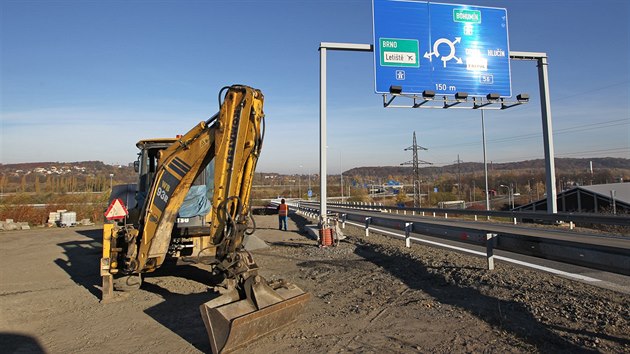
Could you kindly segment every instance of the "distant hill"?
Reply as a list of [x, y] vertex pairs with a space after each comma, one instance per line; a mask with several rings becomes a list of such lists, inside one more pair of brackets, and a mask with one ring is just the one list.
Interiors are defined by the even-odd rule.
[[38, 168], [50, 169], [53, 167], [57, 168], [70, 167], [83, 167], [87, 169], [95, 171], [107, 169], [112, 167], [112, 165], [107, 165], [100, 161], [88, 161], [66, 162], [60, 162], [32, 162], [24, 163], [4, 164], [0, 163], [0, 171], [5, 172], [12, 172], [16, 170], [32, 170]]
[[0, 164], [0, 189], [4, 192], [27, 192], [50, 191], [54, 192], [93, 191], [101, 191], [109, 188], [110, 184], [119, 184], [136, 183], [137, 175], [132, 167], [128, 165], [109, 165], [99, 161], [57, 162], [36, 162], [5, 164]]
[[[604, 158], [555, 158], [555, 164], [556, 170], [563, 173], [578, 172], [584, 172], [588, 171], [592, 162], [594, 171], [603, 169], [610, 170], [623, 170], [630, 171], [630, 159], [606, 157]], [[346, 176], [372, 176], [380, 178], [386, 178], [389, 176], [395, 176], [410, 175], [412, 172], [412, 166], [375, 166], [371, 167], [358, 167], [342, 172]], [[459, 170], [462, 174], [476, 172], [483, 172], [484, 168], [483, 163], [475, 162], [466, 162], [458, 164], [453, 164], [439, 167], [420, 165], [420, 175], [456, 174]], [[489, 171], [503, 171], [508, 172], [526, 171], [530, 172], [543, 171], [545, 167], [545, 163], [544, 159], [537, 159], [517, 162], [499, 163], [488, 163], [488, 167]]]
[[[30, 178], [35, 175], [46, 175], [105, 176], [109, 179], [110, 174], [114, 174], [114, 180], [118, 183], [136, 183], [137, 175], [130, 165], [109, 165], [99, 161], [81, 161], [79, 162], [37, 162], [6, 164], [0, 164], [0, 174], [16, 178], [26, 175]], [[599, 171], [620, 172], [621, 175], [630, 175], [630, 159], [607, 157], [603, 158], [555, 158], [556, 173], [561, 174], [581, 174], [588, 172], [591, 161], [595, 174]], [[423, 165], [420, 166], [420, 173], [424, 178], [458, 174], [483, 173], [483, 163], [477, 162], [465, 162], [458, 165], [454, 164], [439, 167]], [[368, 176], [385, 179], [391, 176], [412, 176], [412, 166], [370, 166], [368, 167], [357, 167], [343, 172], [343, 176]], [[525, 174], [544, 173], [545, 161], [543, 159], [516, 162], [498, 163], [488, 163], [489, 172]], [[257, 174], [257, 179], [279, 179], [280, 175], [276, 173]]]

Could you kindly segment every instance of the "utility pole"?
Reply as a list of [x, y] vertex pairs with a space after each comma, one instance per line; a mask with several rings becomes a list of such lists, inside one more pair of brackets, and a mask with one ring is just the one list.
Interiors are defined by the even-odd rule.
[[457, 162], [457, 166], [458, 184], [458, 199], [462, 200], [461, 199], [461, 176], [460, 163], [464, 161], [461, 161], [460, 158], [459, 153], [457, 156], [457, 160], [454, 162]]
[[421, 207], [420, 187], [419, 168], [419, 164], [425, 164], [432, 165], [432, 163], [421, 160], [418, 159], [418, 150], [428, 150], [428, 149], [417, 144], [416, 135], [415, 130], [413, 133], [413, 145], [409, 147], [404, 149], [404, 151], [412, 150], [413, 154], [413, 159], [414, 160], [399, 164], [401, 165], [413, 165], [413, 176], [414, 198], [414, 207]]
[[[486, 145], [485, 131], [484, 116], [484, 111], [482, 108], [481, 113], [482, 138], [483, 144], [483, 156], [484, 166], [485, 188], [486, 210], [489, 211], [490, 209], [490, 201], [488, 181], [488, 168], [487, 164]], [[490, 216], [487, 216], [487, 219], [490, 220]]]
[[343, 202], [344, 196], [343, 177], [343, 169], [342, 158], [342, 154], [340, 151], [340, 182], [341, 200], [342, 204]]

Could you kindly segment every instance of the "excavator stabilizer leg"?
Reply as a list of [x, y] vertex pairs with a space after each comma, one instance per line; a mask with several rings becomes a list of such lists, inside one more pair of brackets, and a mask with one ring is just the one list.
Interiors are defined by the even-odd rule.
[[104, 224], [103, 231], [103, 242], [102, 257], [100, 261], [100, 274], [102, 278], [101, 301], [105, 303], [112, 301], [114, 297], [113, 288], [113, 277], [110, 272], [111, 266], [111, 241], [114, 225], [112, 224]]
[[297, 316], [302, 312], [306, 303], [310, 299], [310, 294], [303, 291], [293, 284], [285, 284], [281, 287], [274, 289], [263, 281], [263, 286], [252, 285], [252, 298], [242, 299], [234, 298], [236, 292], [225, 294], [200, 306], [201, 314], [207, 330], [212, 350], [216, 354], [229, 352], [245, 345], [275, 330], [296, 320]]

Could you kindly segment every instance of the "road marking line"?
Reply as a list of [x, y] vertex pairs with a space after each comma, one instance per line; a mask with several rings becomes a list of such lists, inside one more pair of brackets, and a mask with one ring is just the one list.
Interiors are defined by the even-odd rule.
[[[494, 256], [494, 258], [500, 260], [543, 271], [587, 282], [601, 282], [602, 280], [578, 274], [563, 271], [535, 264], [501, 256]], [[414, 237], [410, 237], [410, 239], [415, 241], [429, 244], [460, 251], [481, 256], [486, 257], [486, 253], [450, 245], [428, 240], [421, 239]], [[369, 229], [379, 232], [399, 237], [404, 239], [406, 235], [371, 227]], [[364, 225], [346, 221], [346, 223], [356, 226], [364, 228]]]

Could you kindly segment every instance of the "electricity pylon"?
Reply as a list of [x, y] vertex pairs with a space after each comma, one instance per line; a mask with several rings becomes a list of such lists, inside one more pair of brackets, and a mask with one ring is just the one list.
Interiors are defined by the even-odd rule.
[[428, 149], [417, 144], [416, 135], [415, 130], [413, 133], [413, 145], [403, 150], [406, 151], [413, 150], [413, 160], [399, 164], [402, 165], [413, 165], [413, 175], [414, 197], [414, 207], [421, 207], [420, 188], [419, 164], [423, 164], [432, 165], [432, 163], [418, 159], [418, 150], [428, 150]]

